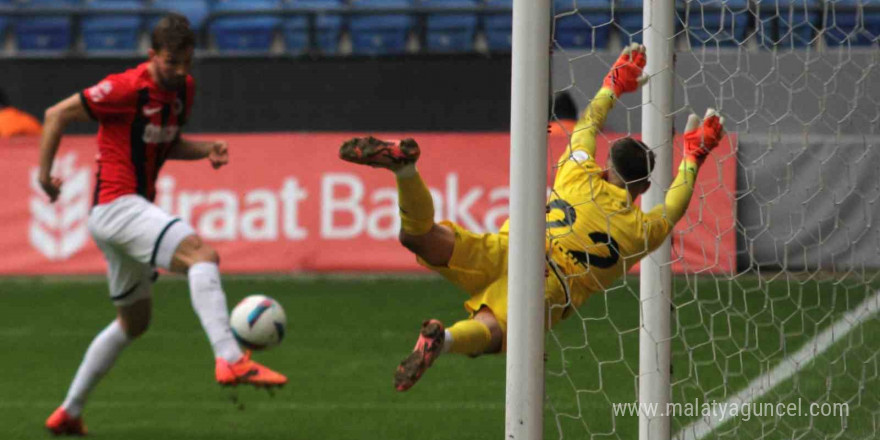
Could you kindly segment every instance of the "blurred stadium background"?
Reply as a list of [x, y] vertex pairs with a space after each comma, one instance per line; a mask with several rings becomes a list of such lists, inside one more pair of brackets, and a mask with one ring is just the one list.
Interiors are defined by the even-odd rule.
[[[403, 395], [391, 389], [392, 370], [410, 348], [422, 318], [459, 319], [463, 293], [421, 270], [396, 241], [396, 203], [391, 180], [336, 161], [338, 143], [352, 135], [415, 136], [426, 149], [424, 172], [441, 215], [478, 230], [493, 230], [506, 217], [510, 104], [511, 0], [0, 0], [0, 83], [12, 105], [38, 116], [55, 102], [145, 59], [150, 25], [170, 9], [187, 15], [198, 33], [195, 107], [185, 133], [229, 139], [233, 165], [217, 174], [198, 164], [168, 164], [156, 203], [192, 222], [220, 251], [230, 304], [255, 291], [275, 297], [286, 307], [290, 323], [289, 341], [259, 358], [289, 375], [292, 383], [275, 395], [241, 389], [242, 410], [212, 383], [210, 350], [189, 304], [184, 280], [164, 275], [156, 285], [154, 323], [146, 336], [129, 350], [92, 397], [85, 416], [94, 438], [279, 439], [499, 439], [504, 433], [504, 357], [444, 358], [416, 388]], [[880, 3], [868, 0], [677, 0], [675, 119], [680, 128], [688, 110], [722, 107], [736, 147], [719, 156], [674, 240], [677, 254], [674, 302], [677, 307], [673, 397], [678, 401], [729, 397], [874, 294], [880, 286], [880, 235], [876, 171], [880, 166]], [[5, 224], [0, 243], [0, 347], [6, 355], [0, 387], [0, 439], [41, 439], [43, 420], [60, 401], [90, 339], [114, 314], [106, 295], [101, 256], [88, 237], [83, 223], [91, 201], [95, 123], [72, 126], [57, 158], [67, 194], [57, 207], [46, 204], [32, 183], [36, 138], [0, 139], [0, 218]], [[630, 275], [603, 295], [598, 295], [548, 338], [546, 438], [635, 438], [637, 419], [610, 416], [609, 402], [634, 401], [633, 371], [638, 371], [638, 277]], [[716, 438], [876, 438], [880, 433], [880, 346], [875, 338], [880, 322], [875, 314], [765, 399], [852, 402], [850, 418], [757, 419], [714, 431]], [[555, 0], [551, 90], [569, 93], [579, 107], [585, 106], [623, 45], [643, 38], [642, 1]], [[624, 99], [608, 120], [606, 141], [640, 131], [640, 99]], [[551, 157], [559, 156], [567, 138], [551, 140]], [[673, 423], [673, 433], [694, 420], [684, 416]]]

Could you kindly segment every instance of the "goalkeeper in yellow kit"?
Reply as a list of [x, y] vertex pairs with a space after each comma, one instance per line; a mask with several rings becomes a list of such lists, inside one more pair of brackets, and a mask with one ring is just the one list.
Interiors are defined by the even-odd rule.
[[[624, 50], [574, 129], [568, 149], [559, 160], [554, 186], [547, 208], [547, 272], [545, 294], [548, 327], [563, 319], [593, 293], [603, 291], [637, 262], [666, 240], [676, 222], [682, 218], [691, 197], [697, 172], [708, 153], [717, 146], [723, 135], [722, 119], [710, 109], [702, 123], [696, 115], [690, 115], [684, 136], [685, 156], [663, 202], [646, 213], [632, 203], [650, 187], [649, 177], [654, 165], [654, 154], [646, 144], [628, 137], [615, 141], [610, 149], [606, 170], [595, 162], [595, 139], [615, 101], [621, 94], [637, 90], [643, 79], [642, 73], [646, 60], [643, 46], [634, 44]], [[508, 222], [496, 233], [476, 234], [450, 222], [435, 223], [432, 196], [414, 167], [421, 151], [414, 140], [386, 141], [366, 137], [349, 140], [340, 148], [340, 157], [347, 161], [391, 170], [396, 174], [401, 222], [400, 242], [415, 254], [420, 264], [441, 274], [471, 295], [464, 305], [471, 317], [446, 328], [437, 320], [427, 320], [423, 323], [415, 349], [398, 367], [395, 373], [395, 388], [400, 391], [409, 390], [441, 353], [450, 352], [472, 356], [503, 351], [507, 327], [507, 286]]]

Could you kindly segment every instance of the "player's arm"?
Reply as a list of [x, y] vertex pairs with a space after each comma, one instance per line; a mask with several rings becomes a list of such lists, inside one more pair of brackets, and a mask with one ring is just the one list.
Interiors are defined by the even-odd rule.
[[625, 48], [605, 78], [602, 87], [593, 98], [574, 128], [571, 141], [571, 154], [578, 150], [584, 150], [591, 158], [595, 156], [596, 143], [596, 137], [603, 126], [616, 99], [625, 93], [636, 91], [645, 80], [643, 72], [646, 63], [645, 46], [634, 43]]
[[47, 109], [44, 114], [44, 124], [40, 142], [40, 166], [38, 178], [41, 186], [53, 203], [59, 195], [62, 183], [59, 178], [51, 176], [51, 169], [64, 131], [68, 124], [75, 121], [89, 121], [88, 111], [84, 105], [79, 94], [74, 94]]
[[698, 116], [693, 114], [689, 116], [684, 135], [685, 154], [680, 164], [678, 174], [668, 189], [664, 202], [654, 207], [646, 214], [645, 221], [648, 228], [649, 241], [652, 249], [660, 244], [672, 230], [675, 224], [684, 216], [692, 196], [697, 175], [700, 167], [709, 153], [717, 147], [724, 135], [723, 120], [713, 109], [708, 109], [701, 125]]
[[199, 160], [208, 158], [215, 169], [217, 169], [228, 163], [229, 158], [228, 147], [225, 141], [197, 141], [189, 140], [179, 137], [168, 153], [167, 159], [178, 160]]

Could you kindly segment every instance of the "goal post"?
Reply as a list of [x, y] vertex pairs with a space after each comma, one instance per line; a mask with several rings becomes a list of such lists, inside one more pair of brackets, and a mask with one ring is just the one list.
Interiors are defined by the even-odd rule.
[[[675, 15], [674, 0], [645, 0], [643, 8], [644, 40], [647, 56], [645, 71], [650, 79], [642, 91], [642, 139], [655, 153], [655, 167], [651, 175], [651, 187], [641, 198], [643, 208], [663, 203], [667, 189], [672, 181], [673, 131], [673, 121], [672, 116], [673, 102]], [[659, 248], [642, 260], [640, 268], [640, 308], [638, 402], [642, 404], [655, 404], [664, 409], [670, 401], [671, 325], [672, 288], [671, 267], [671, 242], [668, 238]], [[664, 413], [650, 414], [643, 412], [639, 414], [639, 440], [670, 440], [670, 417]]]
[[514, 0], [513, 7], [511, 117], [509, 278], [508, 331], [505, 439], [515, 440], [541, 440], [543, 428], [544, 276], [545, 225], [544, 208], [546, 201], [545, 183], [547, 176], [547, 132], [549, 85], [550, 0]]

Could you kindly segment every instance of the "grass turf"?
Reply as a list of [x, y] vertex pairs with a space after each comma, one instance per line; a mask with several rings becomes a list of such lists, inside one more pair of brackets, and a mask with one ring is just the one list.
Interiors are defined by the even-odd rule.
[[[392, 390], [393, 369], [412, 347], [422, 320], [433, 316], [449, 324], [465, 316], [460, 304], [466, 296], [441, 279], [228, 278], [223, 282], [231, 305], [247, 294], [258, 292], [273, 296], [285, 306], [289, 320], [288, 339], [278, 348], [254, 357], [289, 376], [290, 384], [273, 397], [264, 391], [242, 388], [232, 392], [213, 383], [213, 361], [209, 345], [190, 306], [186, 282], [166, 276], [155, 286], [153, 323], [146, 335], [123, 352], [116, 366], [91, 396], [85, 415], [91, 438], [98, 439], [386, 439], [500, 439], [504, 433], [504, 357], [442, 357], [415, 388], [403, 394]], [[782, 358], [871, 292], [865, 288], [829, 282], [782, 279], [767, 283], [753, 278], [726, 282], [676, 280], [677, 337], [674, 343], [674, 399], [682, 401], [698, 395], [721, 399]], [[48, 438], [41, 424], [60, 402], [89, 342], [115, 315], [103, 282], [78, 280], [0, 279], [0, 340], [6, 361], [0, 387], [0, 436], [4, 439]], [[633, 401], [638, 347], [637, 283], [622, 283], [605, 295], [595, 295], [576, 315], [558, 326], [548, 340], [546, 438], [587, 438], [587, 434], [609, 433], [611, 438], [631, 438], [638, 431], [635, 417], [612, 417], [609, 402]], [[828, 358], [805, 370], [798, 391], [814, 399], [834, 366], [851, 365], [836, 383], [843, 398], [852, 397], [861, 382], [863, 399], [847, 423], [863, 432], [876, 425], [879, 382], [876, 371], [878, 350], [876, 317], [857, 333], [862, 339], [849, 339], [831, 348]], [[787, 420], [789, 434], [802, 425], [819, 433], [840, 431], [840, 418]], [[759, 433], [767, 420], [741, 425], [739, 433]], [[230, 402], [233, 392], [245, 404], [242, 411]], [[688, 418], [677, 418], [672, 427], [688, 423]]]

